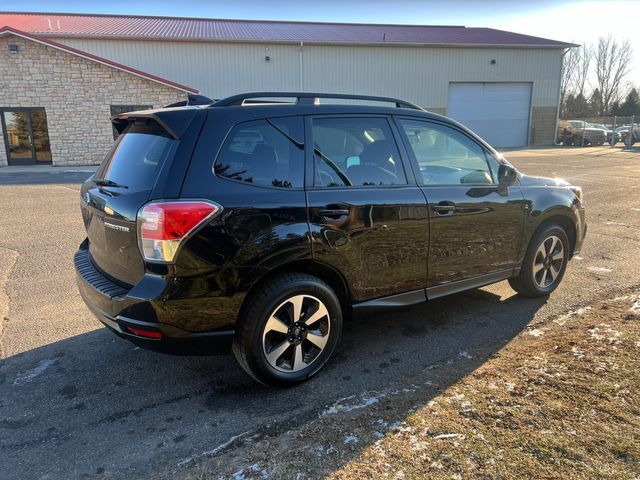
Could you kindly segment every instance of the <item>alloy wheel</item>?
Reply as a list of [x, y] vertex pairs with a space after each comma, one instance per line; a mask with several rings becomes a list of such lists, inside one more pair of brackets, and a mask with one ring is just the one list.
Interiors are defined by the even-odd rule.
[[545, 289], [551, 286], [557, 279], [562, 269], [564, 260], [564, 249], [563, 244], [558, 236], [551, 235], [543, 241], [536, 252], [533, 262], [533, 273], [534, 281], [538, 287]]
[[275, 308], [268, 318], [263, 331], [263, 352], [268, 363], [276, 370], [289, 373], [299, 371], [307, 367], [317, 360], [327, 344], [330, 331], [330, 320], [329, 313], [325, 305], [318, 298], [308, 295], [300, 294], [288, 298]]

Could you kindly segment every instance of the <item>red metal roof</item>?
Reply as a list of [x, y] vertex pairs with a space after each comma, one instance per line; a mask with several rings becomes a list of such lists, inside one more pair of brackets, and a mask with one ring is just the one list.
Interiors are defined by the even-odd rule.
[[[9, 26], [0, 27], [0, 36], [9, 35], [13, 35], [37, 42], [62, 51], [94, 61], [126, 72], [131, 74], [157, 82], [183, 91], [198, 94], [198, 90], [157, 76], [107, 59], [51, 40], [38, 35], [33, 35]], [[0, 26], [2, 23], [2, 19], [0, 19]]]
[[41, 34], [50, 37], [96, 37], [188, 40], [286, 42], [349, 43], [361, 44], [372, 43], [431, 45], [442, 45], [555, 47], [559, 48], [575, 46], [569, 43], [487, 28], [470, 28], [459, 26], [385, 25], [375, 24], [320, 23], [306, 22], [236, 20], [141, 16], [0, 12], [0, 25], [8, 25], [27, 32]]

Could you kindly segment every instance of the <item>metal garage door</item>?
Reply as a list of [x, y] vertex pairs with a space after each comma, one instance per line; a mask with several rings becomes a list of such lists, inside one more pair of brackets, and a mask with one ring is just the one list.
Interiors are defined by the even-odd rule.
[[531, 94], [531, 83], [450, 83], [449, 88], [449, 94], [447, 115], [465, 125], [495, 147], [511, 147], [526, 146], [528, 137]]

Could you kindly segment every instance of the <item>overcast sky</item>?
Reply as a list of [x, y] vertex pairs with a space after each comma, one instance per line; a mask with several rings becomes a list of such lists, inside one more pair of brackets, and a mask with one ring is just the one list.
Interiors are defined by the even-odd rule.
[[344, 22], [484, 26], [576, 43], [595, 43], [599, 36], [611, 35], [618, 39], [629, 39], [634, 47], [633, 70], [629, 81], [640, 86], [640, 0], [484, 0], [311, 0], [223, 0], [141, 0], [81, 1], [77, 0], [57, 1], [2, 0], [0, 10], [93, 13], [108, 13], [226, 18]]

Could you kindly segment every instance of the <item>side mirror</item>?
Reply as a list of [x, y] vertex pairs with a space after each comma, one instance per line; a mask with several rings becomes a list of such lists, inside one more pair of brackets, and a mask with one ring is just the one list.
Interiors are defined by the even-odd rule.
[[518, 177], [518, 173], [516, 169], [512, 166], [508, 164], [500, 164], [498, 171], [498, 182], [500, 186], [509, 186], [513, 185], [516, 181]]

